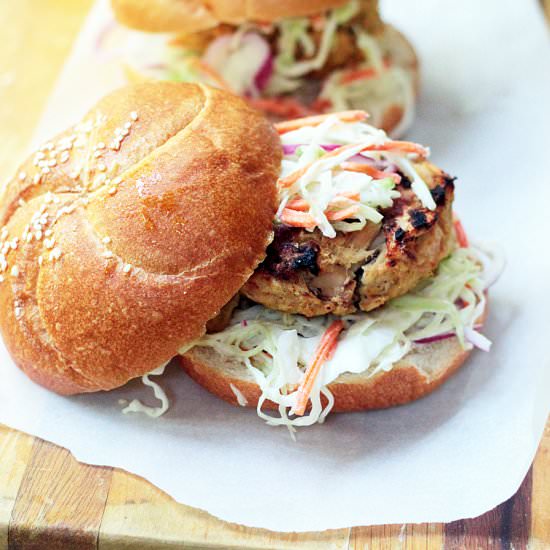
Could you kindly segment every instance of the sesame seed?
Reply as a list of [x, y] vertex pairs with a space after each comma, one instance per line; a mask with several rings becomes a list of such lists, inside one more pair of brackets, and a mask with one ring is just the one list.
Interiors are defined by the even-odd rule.
[[25, 205], [26, 203], [27, 202], [20, 198], [18, 200], [18, 205], [21, 207]]
[[48, 166], [53, 167], [55, 167], [57, 165], [57, 161], [55, 158], [48, 161]]
[[117, 188], [115, 187], [111, 187], [108, 191], [109, 195], [112, 195], [116, 194], [117, 190]]
[[70, 154], [66, 151], [61, 154], [60, 161], [62, 163], [64, 163], [68, 161], [70, 157]]
[[47, 203], [51, 203], [53, 199], [54, 198], [52, 193], [48, 191], [44, 197], [44, 201]]
[[129, 135], [129, 130], [125, 128], [125, 129], [122, 130], [121, 135], [125, 137]]
[[60, 258], [62, 252], [60, 251], [62, 250], [56, 247], [50, 252], [49, 257], [50, 260], [56, 260]]
[[96, 147], [98, 150], [105, 149], [105, 143], [103, 142], [99, 142], [96, 146]]
[[121, 144], [119, 141], [115, 141], [111, 143], [110, 148], [111, 149], [115, 151], [118, 151], [120, 148]]
[[41, 181], [42, 175], [38, 173], [33, 178], [33, 184], [39, 184]]
[[39, 208], [39, 213], [41, 214], [45, 213], [45, 212], [47, 208], [47, 206], [45, 205], [41, 205], [40, 210]]
[[1, 274], [0, 277], [0, 283], [4, 282], [4, 278]]
[[38, 262], [39, 266], [41, 266], [43, 262], [43, 257], [40, 255], [38, 258]]
[[132, 124], [131, 122], [127, 122], [124, 124], [124, 128], [128, 129], [129, 130], [131, 128]]
[[37, 240], [41, 240], [43, 236], [43, 234], [41, 230], [39, 230], [35, 232], [35, 239]]
[[113, 253], [110, 251], [105, 251], [103, 254], [102, 253], [103, 257], [107, 258], [111, 258], [113, 257]]
[[0, 240], [5, 241], [8, 235], [8, 231], [6, 227], [4, 227], [0, 233]]
[[46, 238], [47, 237], [50, 237], [53, 233], [54, 232], [50, 229], [47, 229], [44, 234]]
[[112, 183], [115, 185], [120, 185], [118, 184], [122, 183], [122, 179], [121, 177], [117, 177], [115, 178], [114, 178]]
[[47, 249], [51, 249], [54, 247], [55, 239], [53, 238], [46, 238], [44, 241], [44, 245]]
[[102, 151], [98, 150], [94, 152], [94, 156], [95, 158], [99, 158], [103, 154]]
[[136, 111], [132, 111], [130, 114], [131, 119], [134, 121], [138, 120], [138, 113]]
[[19, 319], [23, 314], [23, 308], [19, 306], [16, 306], [14, 309], [14, 313], [16, 318]]
[[54, 196], [52, 200], [54, 204], [59, 204], [61, 201], [59, 197], [55, 196]]
[[126, 274], [127, 273], [132, 269], [132, 265], [130, 264], [125, 264], [123, 268], [123, 270]]
[[19, 269], [17, 265], [14, 265], [11, 269], [11, 271], [10, 272], [13, 277], [18, 277], [19, 275]]
[[46, 150], [50, 151], [54, 149], [54, 144], [52, 142], [48, 142], [42, 147]]
[[103, 243], [108, 244], [111, 242], [111, 238], [107, 236], [102, 239], [102, 241]]
[[19, 239], [15, 238], [11, 241], [10, 246], [12, 250], [16, 250], [18, 245], [18, 240]]
[[78, 179], [80, 174], [79, 171], [74, 171], [69, 174], [69, 177], [74, 180]]
[[0, 271], [4, 272], [7, 268], [7, 262], [4, 256], [2, 254], [0, 257]]
[[51, 172], [50, 168], [48, 166], [44, 166], [42, 169], [42, 173], [45, 174], [47, 174]]
[[32, 233], [28, 233], [24, 238], [27, 243], [30, 243], [32, 239]]
[[105, 164], [101, 163], [99, 165], [98, 163], [97, 169], [101, 172], [103, 172], [107, 170], [107, 168]]
[[18, 176], [21, 181], [25, 180], [26, 178], [26, 172], [22, 171], [21, 171]]
[[35, 159], [40, 160], [45, 159], [46, 157], [45, 153], [42, 151], [38, 151], [35, 156]]

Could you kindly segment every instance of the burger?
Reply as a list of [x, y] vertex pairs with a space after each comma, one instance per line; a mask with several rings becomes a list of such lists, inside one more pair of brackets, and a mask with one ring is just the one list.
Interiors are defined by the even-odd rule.
[[479, 332], [486, 315], [488, 285], [494, 278], [496, 259], [491, 252], [471, 247], [461, 222], [453, 215], [454, 179], [427, 160], [430, 150], [416, 143], [390, 140], [385, 132], [367, 124], [365, 112], [350, 111], [284, 122], [276, 125], [282, 144], [283, 158], [277, 186], [279, 203], [274, 222], [274, 237], [262, 262], [238, 294], [210, 324], [208, 333], [183, 352], [181, 363], [190, 376], [209, 391], [234, 404], [256, 407], [258, 415], [271, 425], [302, 426], [324, 421], [330, 411], [354, 411], [389, 407], [418, 399], [443, 383], [463, 363], [474, 346], [488, 351], [492, 343]]
[[479, 331], [486, 314], [486, 291], [496, 267], [491, 254], [470, 246], [462, 225], [452, 214], [454, 179], [427, 160], [429, 150], [416, 143], [394, 140], [369, 124], [363, 111], [349, 111], [283, 122], [274, 126], [242, 100], [226, 92], [199, 84], [152, 82], [126, 87], [105, 97], [81, 121], [34, 152], [7, 185], [1, 201], [0, 260], [0, 328], [7, 347], [18, 366], [35, 381], [61, 395], [112, 389], [152, 372], [178, 354], [187, 373], [207, 390], [235, 404], [253, 407], [271, 425], [302, 426], [322, 422], [330, 411], [354, 411], [398, 405], [416, 399], [436, 388], [463, 363], [474, 346], [488, 351], [490, 343]]
[[371, 113], [371, 122], [396, 136], [402, 134], [412, 121], [418, 84], [418, 62], [413, 48], [403, 35], [380, 18], [377, 0], [286, 0], [282, 1], [262, 0], [239, 2], [224, 0], [112, 0], [113, 9], [118, 20], [133, 29], [166, 34], [132, 37], [124, 54], [127, 73], [131, 79], [153, 78], [177, 81], [199, 81], [228, 90], [242, 96], [273, 119], [278, 120], [342, 110], [361, 109]]

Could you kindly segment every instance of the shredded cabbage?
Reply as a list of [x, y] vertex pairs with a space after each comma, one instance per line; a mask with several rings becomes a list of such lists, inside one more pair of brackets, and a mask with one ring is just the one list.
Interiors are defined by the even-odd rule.
[[[367, 222], [380, 223], [382, 216], [380, 209], [389, 208], [400, 194], [396, 189], [392, 173], [388, 172], [386, 177], [376, 179], [364, 173], [352, 171], [342, 168], [342, 163], [349, 161], [371, 164], [378, 160], [385, 160], [397, 166], [412, 182], [412, 188], [425, 208], [435, 209], [436, 205], [427, 184], [418, 174], [409, 158], [410, 154], [386, 151], [359, 153], [366, 147], [373, 145], [383, 145], [391, 141], [383, 131], [362, 122], [343, 122], [335, 116], [330, 116], [318, 126], [305, 126], [282, 135], [283, 149], [287, 151], [282, 162], [281, 177], [286, 177], [302, 168], [308, 168], [290, 187], [280, 187], [279, 195], [280, 203], [276, 219], [281, 222], [284, 209], [291, 199], [304, 199], [309, 206], [307, 212], [315, 220], [315, 226], [307, 229], [311, 231], [317, 227], [327, 237], [336, 237], [336, 231], [349, 232], [361, 230]], [[330, 206], [331, 211], [343, 210], [356, 203], [349, 195], [359, 195], [359, 210], [352, 215], [353, 223], [329, 221], [326, 213]], [[325, 157], [326, 149], [344, 145], [352, 145], [339, 154]]]
[[[289, 315], [257, 305], [237, 310], [229, 327], [219, 333], [209, 334], [195, 342], [195, 346], [213, 348], [225, 357], [241, 360], [247, 368], [262, 391], [256, 413], [270, 425], [284, 425], [291, 428], [323, 422], [335, 402], [327, 386], [343, 373], [365, 373], [371, 377], [382, 371], [388, 371], [416, 345], [417, 340], [449, 333], [455, 334], [463, 349], [471, 349], [472, 345], [465, 334], [475, 330], [476, 323], [484, 312], [486, 283], [483, 277], [482, 264], [475, 248], [459, 248], [441, 262], [435, 276], [424, 281], [417, 288], [405, 295], [392, 300], [382, 307], [369, 313], [363, 312], [344, 317], [345, 327], [334, 356], [323, 365], [310, 396], [311, 409], [305, 416], [294, 416], [290, 413], [297, 399], [297, 388], [320, 340], [323, 333], [334, 320], [334, 316], [323, 316], [309, 319], [299, 315]], [[278, 404], [278, 415], [269, 415], [262, 409], [266, 399]], [[479, 341], [486, 350], [487, 340], [482, 336]]]
[[170, 405], [169, 400], [165, 392], [159, 384], [149, 379], [150, 375], [158, 376], [162, 375], [168, 363], [168, 362], [141, 377], [143, 384], [153, 389], [154, 396], [161, 402], [160, 406], [155, 407], [144, 405], [139, 399], [133, 399], [122, 411], [123, 414], [134, 413], [141, 413], [153, 418], [157, 418], [166, 413]]

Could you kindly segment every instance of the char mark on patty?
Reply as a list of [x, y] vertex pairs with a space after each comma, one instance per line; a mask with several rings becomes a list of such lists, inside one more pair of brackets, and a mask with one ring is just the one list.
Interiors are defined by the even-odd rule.
[[297, 271], [304, 270], [316, 276], [319, 272], [319, 268], [317, 263], [317, 259], [319, 251], [319, 246], [314, 240], [303, 242], [293, 242], [293, 237], [300, 231], [285, 225], [275, 226], [275, 237], [272, 243], [267, 250], [267, 255], [260, 267], [276, 277], [287, 280], [295, 276]]
[[448, 190], [453, 191], [454, 189], [454, 181], [457, 179], [445, 173], [443, 173], [440, 178], [439, 184], [432, 188], [431, 191], [432, 196], [437, 206], [444, 206], [446, 199]]
[[412, 227], [415, 229], [428, 229], [432, 224], [429, 223], [426, 214], [423, 210], [419, 209], [410, 209], [408, 212]]
[[403, 172], [399, 171], [397, 173], [400, 177], [401, 178], [400, 183], [401, 186], [406, 189], [410, 189], [412, 185], [411, 181]]

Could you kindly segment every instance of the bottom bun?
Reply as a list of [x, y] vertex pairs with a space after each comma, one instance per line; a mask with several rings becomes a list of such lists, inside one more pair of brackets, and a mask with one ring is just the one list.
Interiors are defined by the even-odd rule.
[[[432, 343], [417, 345], [389, 371], [370, 375], [365, 372], [357, 374], [347, 373], [340, 376], [328, 386], [334, 397], [335, 402], [332, 411], [337, 412], [355, 411], [385, 408], [406, 403], [417, 399], [429, 393], [438, 387], [463, 364], [470, 352], [461, 347], [456, 337]], [[239, 361], [227, 358], [211, 348], [196, 347], [181, 357], [182, 366], [193, 380], [215, 395], [234, 405], [256, 407], [262, 392], [245, 365]], [[270, 401], [265, 401], [263, 409], [277, 409], [276, 405]], [[239, 401], [236, 394], [240, 392], [241, 396]], [[239, 391], [234, 391], [231, 386]]]

